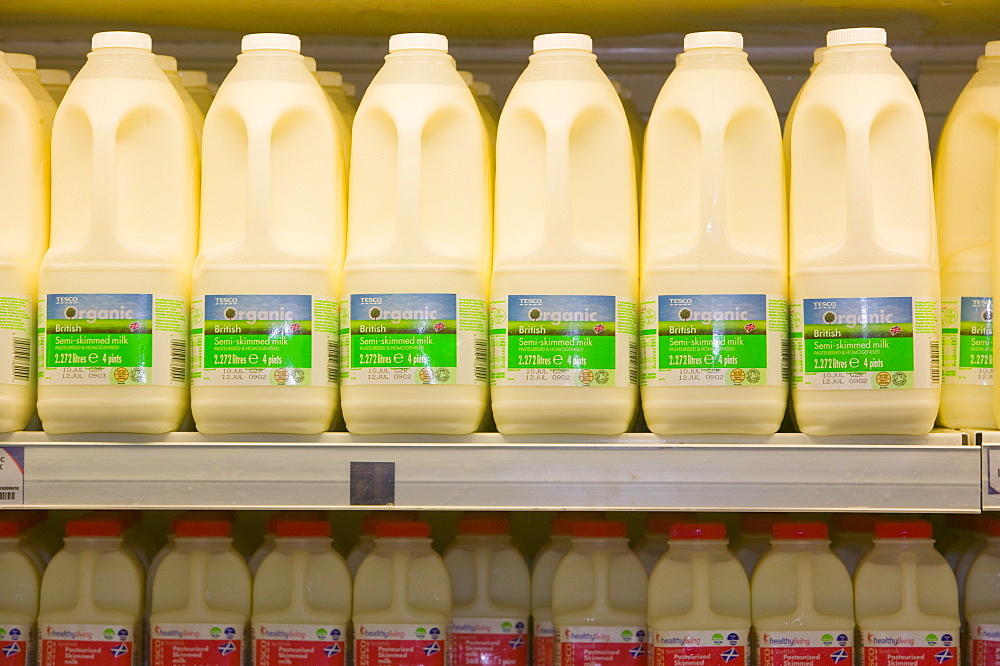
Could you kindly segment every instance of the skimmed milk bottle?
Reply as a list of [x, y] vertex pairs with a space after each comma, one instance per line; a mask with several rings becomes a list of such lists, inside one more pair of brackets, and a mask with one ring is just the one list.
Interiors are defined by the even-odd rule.
[[61, 666], [84, 663], [100, 666], [136, 666], [141, 662], [142, 644], [141, 637], [144, 583], [141, 564], [122, 547], [122, 525], [116, 521], [97, 518], [88, 518], [67, 522], [65, 545], [53, 558], [42, 577], [38, 623], [40, 662], [42, 666]]
[[733, 32], [704, 32], [685, 35], [685, 45], [654, 106], [646, 133], [641, 233], [642, 277], [640, 306], [642, 407], [648, 427], [655, 433], [740, 433], [767, 434], [776, 432], [784, 416], [787, 397], [785, 350], [787, 338], [787, 244], [781, 132], [774, 106], [762, 81], [748, 64], [741, 34]]
[[226, 520], [179, 520], [176, 529], [174, 549], [160, 563], [153, 586], [149, 624], [152, 666], [175, 666], [182, 663], [210, 664], [214, 666], [240, 666], [245, 648], [246, 632], [251, 613], [251, 575], [243, 557], [232, 548], [231, 526]]
[[993, 377], [993, 295], [992, 273], [995, 230], [1000, 222], [1000, 120], [1000, 41], [988, 43], [982, 65], [959, 96], [944, 126], [938, 148], [935, 175], [938, 234], [942, 272], [942, 347], [943, 377], [939, 423], [945, 427], [995, 429]]
[[862, 434], [924, 434], [932, 428], [940, 398], [940, 290], [927, 125], [913, 86], [892, 58], [881, 28], [855, 28], [828, 32], [826, 52], [799, 98], [791, 128], [790, 235], [790, 278], [794, 408], [800, 430], [811, 435]]
[[0, 432], [20, 430], [26, 426], [35, 411], [35, 378], [33, 359], [35, 344], [34, 325], [38, 267], [47, 244], [49, 227], [49, 132], [40, 107], [12, 69], [5, 64], [0, 55]]
[[487, 134], [473, 96], [462, 80], [447, 49], [447, 39], [440, 35], [417, 33], [392, 36], [384, 65], [367, 90], [353, 124], [348, 235], [341, 319], [342, 406], [348, 431], [359, 433], [467, 433], [476, 430], [486, 413], [488, 386], [486, 311], [492, 232], [491, 162]]
[[0, 653], [4, 666], [35, 666], [36, 626], [39, 604], [39, 590], [41, 574], [29, 555], [20, 546], [20, 525], [18, 521], [2, 519], [0, 523]]
[[93, 49], [57, 111], [52, 140], [52, 237], [39, 274], [39, 374], [38, 409], [44, 428], [50, 432], [126, 432], [161, 433], [176, 430], [188, 408], [187, 347], [191, 264], [195, 253], [198, 212], [198, 165], [196, 137], [182, 100], [155, 63], [149, 35], [132, 32], [107, 32], [94, 35]]
[[804, 663], [852, 666], [854, 655], [854, 614], [852, 581], [844, 565], [830, 549], [827, 526], [823, 523], [778, 523], [773, 526], [771, 549], [758, 564], [751, 579], [751, 607], [757, 650], [757, 664], [764, 666], [798, 666]]
[[355, 578], [353, 615], [355, 648], [354, 655], [355, 666], [445, 666], [449, 624], [452, 618], [452, 599], [449, 575], [443, 560], [431, 547], [430, 526], [427, 522], [408, 521], [404, 522], [384, 522], [377, 525], [375, 548], [363, 561]]
[[572, 546], [556, 567], [552, 591], [552, 614], [555, 636], [555, 663], [565, 666], [578, 666], [582, 664], [600, 664], [604, 666], [645, 666], [647, 662], [647, 625], [646, 618], [647, 576], [641, 561], [629, 548], [626, 525], [620, 522], [596, 521], [592, 522], [577, 522], [573, 527]]
[[749, 582], [743, 568], [727, 548], [725, 526], [719, 523], [697, 524], [675, 524], [671, 530], [671, 547], [654, 568], [650, 577], [648, 616], [653, 663], [662, 666], [681, 666], [694, 663], [710, 665], [746, 666], [749, 662], [747, 652], [751, 621]]
[[471, 515], [459, 519], [457, 539], [443, 556], [450, 575], [453, 599], [453, 617], [449, 632], [451, 643], [450, 665], [455, 666], [480, 666], [484, 664], [495, 664], [499, 666], [527, 666], [531, 583], [529, 569], [522, 554], [512, 545], [509, 519], [503, 516]]
[[236, 66], [225, 79], [206, 119], [203, 153], [202, 215], [200, 251], [193, 270], [192, 411], [199, 430], [208, 433], [274, 432], [313, 434], [328, 430], [337, 410], [338, 305], [346, 204], [346, 184], [341, 143], [327, 97], [303, 63], [298, 36], [266, 33], [245, 36]]
[[1000, 661], [1000, 521], [992, 520], [987, 525], [988, 535], [986, 548], [980, 552], [970, 567], [966, 580], [964, 609], [968, 630], [969, 663], [973, 666], [996, 666]]
[[346, 651], [352, 604], [352, 580], [345, 561], [333, 548], [330, 539], [331, 525], [325, 521], [282, 521], [277, 524], [275, 548], [262, 562], [254, 581], [252, 622], [254, 646], [254, 663], [262, 666], [266, 664], [290, 666], [343, 666], [346, 662]]
[[638, 233], [634, 161], [630, 131], [623, 107], [606, 75], [597, 64], [589, 36], [577, 34], [549, 34], [535, 37], [533, 55], [504, 105], [498, 130], [495, 252], [491, 293], [491, 377], [493, 412], [499, 431], [506, 434], [560, 433], [617, 434], [625, 431], [632, 421], [637, 401], [636, 299], [638, 294]]
[[869, 666], [887, 666], [904, 663], [910, 666], [957, 666], [959, 662], [960, 623], [957, 586], [954, 574], [943, 556], [933, 548], [931, 523], [923, 521], [896, 523], [881, 522], [876, 525], [873, 549], [862, 560], [854, 574], [855, 610], [862, 664]]

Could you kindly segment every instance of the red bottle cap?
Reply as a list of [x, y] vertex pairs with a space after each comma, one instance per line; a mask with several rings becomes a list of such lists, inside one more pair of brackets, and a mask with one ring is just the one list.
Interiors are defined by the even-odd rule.
[[218, 520], [200, 520], [185, 519], [178, 521], [176, 528], [176, 537], [181, 538], [225, 538], [231, 535], [232, 526], [229, 522]]
[[19, 522], [12, 520], [0, 520], [0, 538], [10, 539], [19, 537], [21, 529]]
[[382, 522], [406, 522], [419, 520], [417, 511], [402, 510], [400, 511], [382, 511], [369, 513], [364, 519], [361, 530], [361, 534], [367, 536], [375, 535], [377, 525]]
[[331, 527], [329, 523], [325, 521], [293, 521], [279, 520], [276, 526], [275, 536], [279, 538], [329, 538], [331, 534]]
[[64, 534], [68, 537], [120, 537], [122, 533], [122, 525], [117, 520], [103, 519], [93, 517], [70, 521], [66, 525]]
[[829, 531], [828, 527], [825, 523], [817, 522], [812, 522], [808, 523], [777, 523], [772, 526], [772, 538], [780, 540], [805, 540], [816, 539], [825, 540], [829, 538]]
[[391, 522], [385, 521], [377, 523], [375, 537], [378, 538], [429, 538], [431, 534], [430, 524], [422, 521], [401, 521]]
[[574, 524], [572, 533], [574, 538], [622, 538], [627, 537], [627, 527], [624, 522], [612, 521], [579, 521]]
[[671, 529], [671, 539], [684, 540], [724, 540], [726, 537], [726, 529], [724, 524], [720, 523], [677, 523]]
[[875, 537], [879, 539], [905, 539], [909, 538], [926, 539], [932, 538], [933, 532], [931, 523], [926, 521], [911, 521], [907, 522], [880, 522], [875, 525]]
[[510, 532], [510, 519], [502, 515], [491, 516], [489, 515], [479, 514], [464, 516], [459, 519], [457, 530], [459, 534], [466, 535], [508, 535]]

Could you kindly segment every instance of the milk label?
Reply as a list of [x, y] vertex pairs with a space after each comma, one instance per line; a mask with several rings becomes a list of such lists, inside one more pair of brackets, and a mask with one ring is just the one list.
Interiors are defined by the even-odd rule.
[[491, 386], [552, 386], [635, 387], [638, 381], [638, 350], [636, 330], [636, 303], [612, 296], [596, 295], [511, 295], [493, 299], [490, 306]]
[[646, 627], [620, 627], [571, 626], [558, 628], [555, 635], [555, 646], [561, 666], [645, 666], [647, 662], [647, 636]]
[[136, 385], [185, 386], [187, 381], [187, 323], [187, 307], [181, 298], [150, 294], [49, 294], [39, 301], [38, 335], [39, 384], [55, 386], [80, 385]]
[[971, 666], [1000, 666], [1000, 625], [969, 622], [969, 644], [971, 648]]
[[842, 389], [919, 389], [932, 388], [940, 383], [940, 343], [938, 328], [940, 306], [936, 300], [919, 300], [908, 297], [875, 297], [871, 298], [817, 299], [802, 299], [794, 301], [791, 308], [794, 382], [799, 389], [837, 390]]
[[554, 626], [551, 621], [536, 621], [534, 624], [532, 648], [532, 663], [536, 666], [553, 666], [554, 662], [554, 647], [555, 643]]
[[252, 626], [254, 663], [261, 666], [344, 666], [346, 659], [347, 626], [340, 625], [285, 624], [257, 623]]
[[486, 618], [454, 618], [449, 631], [451, 642], [449, 663], [453, 666], [528, 666], [528, 649], [527, 618], [510, 618], [506, 619]]
[[341, 377], [344, 384], [366, 385], [419, 384], [486, 385], [488, 377], [488, 342], [486, 330], [486, 303], [484, 298], [468, 295], [444, 294], [353, 294], [342, 303], [341, 356], [343, 367]]
[[13, 625], [1, 624], [0, 629], [0, 663], [4, 666], [32, 666], [36, 665], [35, 644], [35, 638], [32, 625]]
[[757, 634], [757, 666], [852, 666], [854, 655], [853, 632], [793, 631], [764, 631]]
[[866, 630], [861, 632], [862, 662], [865, 666], [957, 666], [959, 662], [959, 650], [958, 635], [949, 631], [886, 631]]
[[0, 292], [0, 384], [29, 385], [32, 375], [32, 299], [26, 294]]
[[337, 303], [305, 295], [224, 295], [210, 294], [194, 303], [191, 310], [192, 385], [200, 386], [336, 386], [339, 376], [338, 360], [339, 348]]
[[942, 345], [943, 381], [947, 384], [960, 384], [993, 386], [993, 331], [992, 327], [993, 305], [991, 297], [962, 297], [957, 299], [943, 300], [942, 305]]
[[666, 631], [652, 631], [651, 646], [653, 653], [653, 663], [659, 666], [747, 666], [748, 630], [695, 631], [668, 630]]
[[200, 666], [241, 666], [245, 640], [245, 626], [241, 624], [150, 623], [151, 650], [150, 661], [151, 666], [187, 666], [194, 663]]
[[447, 627], [430, 624], [389, 624], [361, 623], [355, 626], [355, 666], [446, 666]]
[[784, 349], [787, 338], [788, 303], [782, 298], [760, 294], [718, 294], [714, 295], [662, 295], [642, 303], [640, 309], [642, 363], [641, 386], [782, 386], [788, 381]]
[[135, 647], [135, 628], [121, 625], [95, 625], [48, 623], [39, 626], [40, 656], [41, 666], [64, 666], [72, 664], [85, 664], [89, 666], [136, 666], [139, 662]]

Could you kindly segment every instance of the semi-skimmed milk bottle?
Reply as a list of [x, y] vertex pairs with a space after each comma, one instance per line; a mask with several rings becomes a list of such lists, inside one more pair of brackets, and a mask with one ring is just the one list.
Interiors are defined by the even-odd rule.
[[761, 666], [799, 666], [804, 663], [852, 666], [854, 657], [854, 614], [852, 581], [844, 565], [830, 549], [827, 524], [822, 523], [778, 523], [773, 526], [771, 549], [758, 564], [751, 579], [751, 608], [757, 657], [756, 663]]
[[345, 162], [345, 168], [349, 168], [353, 121], [356, 110], [349, 102], [344, 92], [342, 75], [338, 72], [332, 71], [315, 71], [314, 76], [328, 97], [333, 103], [336, 110], [333, 115], [343, 147], [343, 158]]
[[452, 615], [452, 597], [449, 573], [442, 559], [431, 547], [430, 525], [424, 521], [382, 522], [377, 527], [375, 547], [362, 563], [355, 578], [353, 615], [354, 629], [354, 666], [445, 666], [448, 640], [448, 630]]
[[207, 74], [206, 72], [197, 70], [179, 70], [178, 73], [181, 78], [183, 84], [197, 104], [201, 110], [206, 116], [214, 98], [213, 92], [209, 85]]
[[181, 80], [177, 68], [177, 59], [171, 56], [156, 54], [155, 58], [156, 64], [163, 72], [180, 97], [184, 105], [193, 126], [200, 145], [202, 135], [205, 116]]
[[20, 430], [25, 427], [35, 411], [35, 375], [34, 370], [36, 296], [38, 268], [47, 245], [49, 228], [49, 133], [41, 108], [15, 73], [0, 57], [0, 432]]
[[393, 510], [389, 511], [380, 511], [372, 512], [363, 519], [361, 530], [357, 541], [348, 553], [346, 558], [352, 577], [356, 575], [358, 569], [365, 558], [375, 548], [375, 537], [378, 524], [382, 522], [401, 522], [418, 520], [418, 513], [414, 511]]
[[188, 308], [191, 266], [195, 251], [198, 214], [198, 163], [196, 135], [180, 97], [155, 63], [149, 35], [132, 32], [96, 33], [88, 60], [73, 82], [57, 112], [52, 137], [52, 212], [51, 241], [39, 274], [38, 412], [47, 432], [124, 432], [163, 433], [177, 429], [188, 408]]
[[190, 519], [178, 521], [174, 549], [163, 559], [157, 571], [152, 590], [151, 612], [149, 617], [150, 647], [150, 665], [155, 666], [174, 666], [185, 663], [192, 663], [219, 666], [241, 666], [243, 659], [251, 610], [252, 581], [244, 558], [232, 548], [231, 524], [227, 521]]
[[929, 149], [925, 118], [913, 86], [891, 56], [883, 28], [856, 28], [830, 31], [823, 58], [800, 96], [791, 127], [790, 232], [790, 280], [794, 410], [800, 429], [810, 435], [865, 434], [924, 434], [932, 428], [940, 399], [940, 287]]
[[35, 666], [36, 626], [39, 604], [39, 590], [41, 573], [31, 558], [20, 546], [20, 522], [10, 519], [0, 519], [0, 662], [6, 666]]
[[787, 399], [785, 349], [787, 342], [787, 235], [781, 134], [776, 111], [763, 82], [749, 65], [740, 33], [719, 31], [685, 35], [685, 48], [656, 100], [646, 132], [641, 229], [642, 268], [640, 310], [642, 404], [647, 425], [655, 433], [774, 433], [782, 423]]
[[957, 585], [954, 574], [942, 555], [933, 548], [931, 523], [923, 521], [896, 523], [883, 522], [877, 524], [873, 549], [863, 558], [854, 575], [855, 613], [859, 638], [858, 647], [862, 652], [860, 663], [866, 666], [887, 666], [903, 664], [910, 666], [955, 666], [959, 665], [960, 624]]
[[625, 112], [610, 82], [595, 60], [590, 37], [579, 34], [548, 34], [535, 37], [534, 53], [503, 107], [498, 131], [495, 246], [490, 311], [492, 409], [499, 431], [508, 434], [573, 433], [609, 435], [624, 432], [632, 421], [637, 405], [637, 372], [636, 299], [638, 295], [638, 231], [633, 149]]
[[968, 645], [969, 651], [967, 657], [972, 666], [996, 666], [1000, 661], [1000, 522], [992, 519], [987, 525], [988, 535], [986, 548], [978, 554], [969, 570], [965, 585], [964, 613], [967, 626]]
[[512, 544], [509, 519], [502, 516], [469, 515], [459, 520], [456, 541], [445, 554], [444, 559], [450, 575], [453, 599], [453, 616], [450, 630], [450, 666], [479, 666], [486, 664], [525, 666], [529, 663], [529, 628], [531, 577], [525, 558]]
[[749, 582], [743, 568], [727, 548], [725, 525], [717, 523], [695, 524], [675, 524], [671, 530], [671, 546], [655, 567], [650, 577], [648, 614], [652, 663], [662, 666], [685, 666], [691, 664], [746, 666], [751, 619]]
[[4, 53], [2, 57], [29, 90], [41, 109], [49, 131], [51, 129], [57, 107], [55, 100], [42, 84], [36, 68], [36, 59], [33, 55], [18, 53]]
[[347, 429], [360, 434], [399, 433], [463, 434], [476, 430], [485, 415], [488, 395], [488, 348], [486, 313], [492, 234], [491, 160], [486, 130], [472, 95], [447, 52], [447, 39], [440, 35], [415, 33], [392, 36], [385, 63], [367, 90], [354, 121], [346, 259], [341, 314], [341, 400]]
[[555, 664], [565, 666], [600, 664], [604, 666], [645, 666], [647, 662], [647, 575], [641, 562], [628, 546], [627, 530], [625, 523], [609, 521], [577, 522], [573, 527], [572, 546], [556, 567], [552, 591], [552, 614], [555, 636]]
[[40, 68], [36, 70], [43, 87], [51, 96], [58, 106], [73, 78], [67, 70]]
[[935, 188], [942, 285], [942, 375], [940, 425], [951, 428], [997, 428], [994, 404], [993, 375], [993, 293], [992, 272], [995, 231], [1000, 219], [1000, 42], [988, 43], [982, 65], [961, 93], [945, 123], [939, 143], [935, 168]]
[[341, 666], [345, 665], [352, 605], [352, 580], [345, 561], [332, 547], [330, 523], [323, 521], [281, 521], [277, 523], [275, 548], [262, 562], [254, 581], [252, 625], [254, 646], [254, 663], [258, 665], [309, 666]]
[[67, 522], [65, 545], [53, 558], [42, 577], [38, 623], [40, 665], [45, 666], [61, 666], [86, 663], [96, 666], [136, 666], [141, 663], [142, 643], [141, 638], [144, 582], [141, 564], [122, 547], [122, 527], [118, 521], [88, 518]]
[[346, 208], [346, 180], [341, 143], [327, 97], [304, 65], [298, 36], [268, 33], [245, 35], [237, 65], [225, 79], [205, 121], [200, 252], [194, 264], [192, 321], [192, 412], [199, 430], [208, 433], [278, 432], [310, 435], [328, 430], [336, 414], [337, 403], [338, 304]]

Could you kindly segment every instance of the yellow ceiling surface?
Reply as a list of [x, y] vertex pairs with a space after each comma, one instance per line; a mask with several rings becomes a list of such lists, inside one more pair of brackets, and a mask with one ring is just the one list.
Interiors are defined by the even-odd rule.
[[174, 28], [241, 33], [263, 31], [291, 32], [302, 35], [382, 35], [411, 31], [439, 32], [458, 38], [526, 38], [539, 33], [557, 31], [586, 32], [599, 37], [679, 33], [708, 29], [730, 29], [753, 33], [821, 32], [829, 28], [859, 25], [878, 25], [892, 28], [898, 38], [914, 41], [968, 41], [1000, 38], [1000, 0], [0, 0], [0, 38], [39, 32], [69, 38], [82, 36], [88, 30], [119, 28]]

